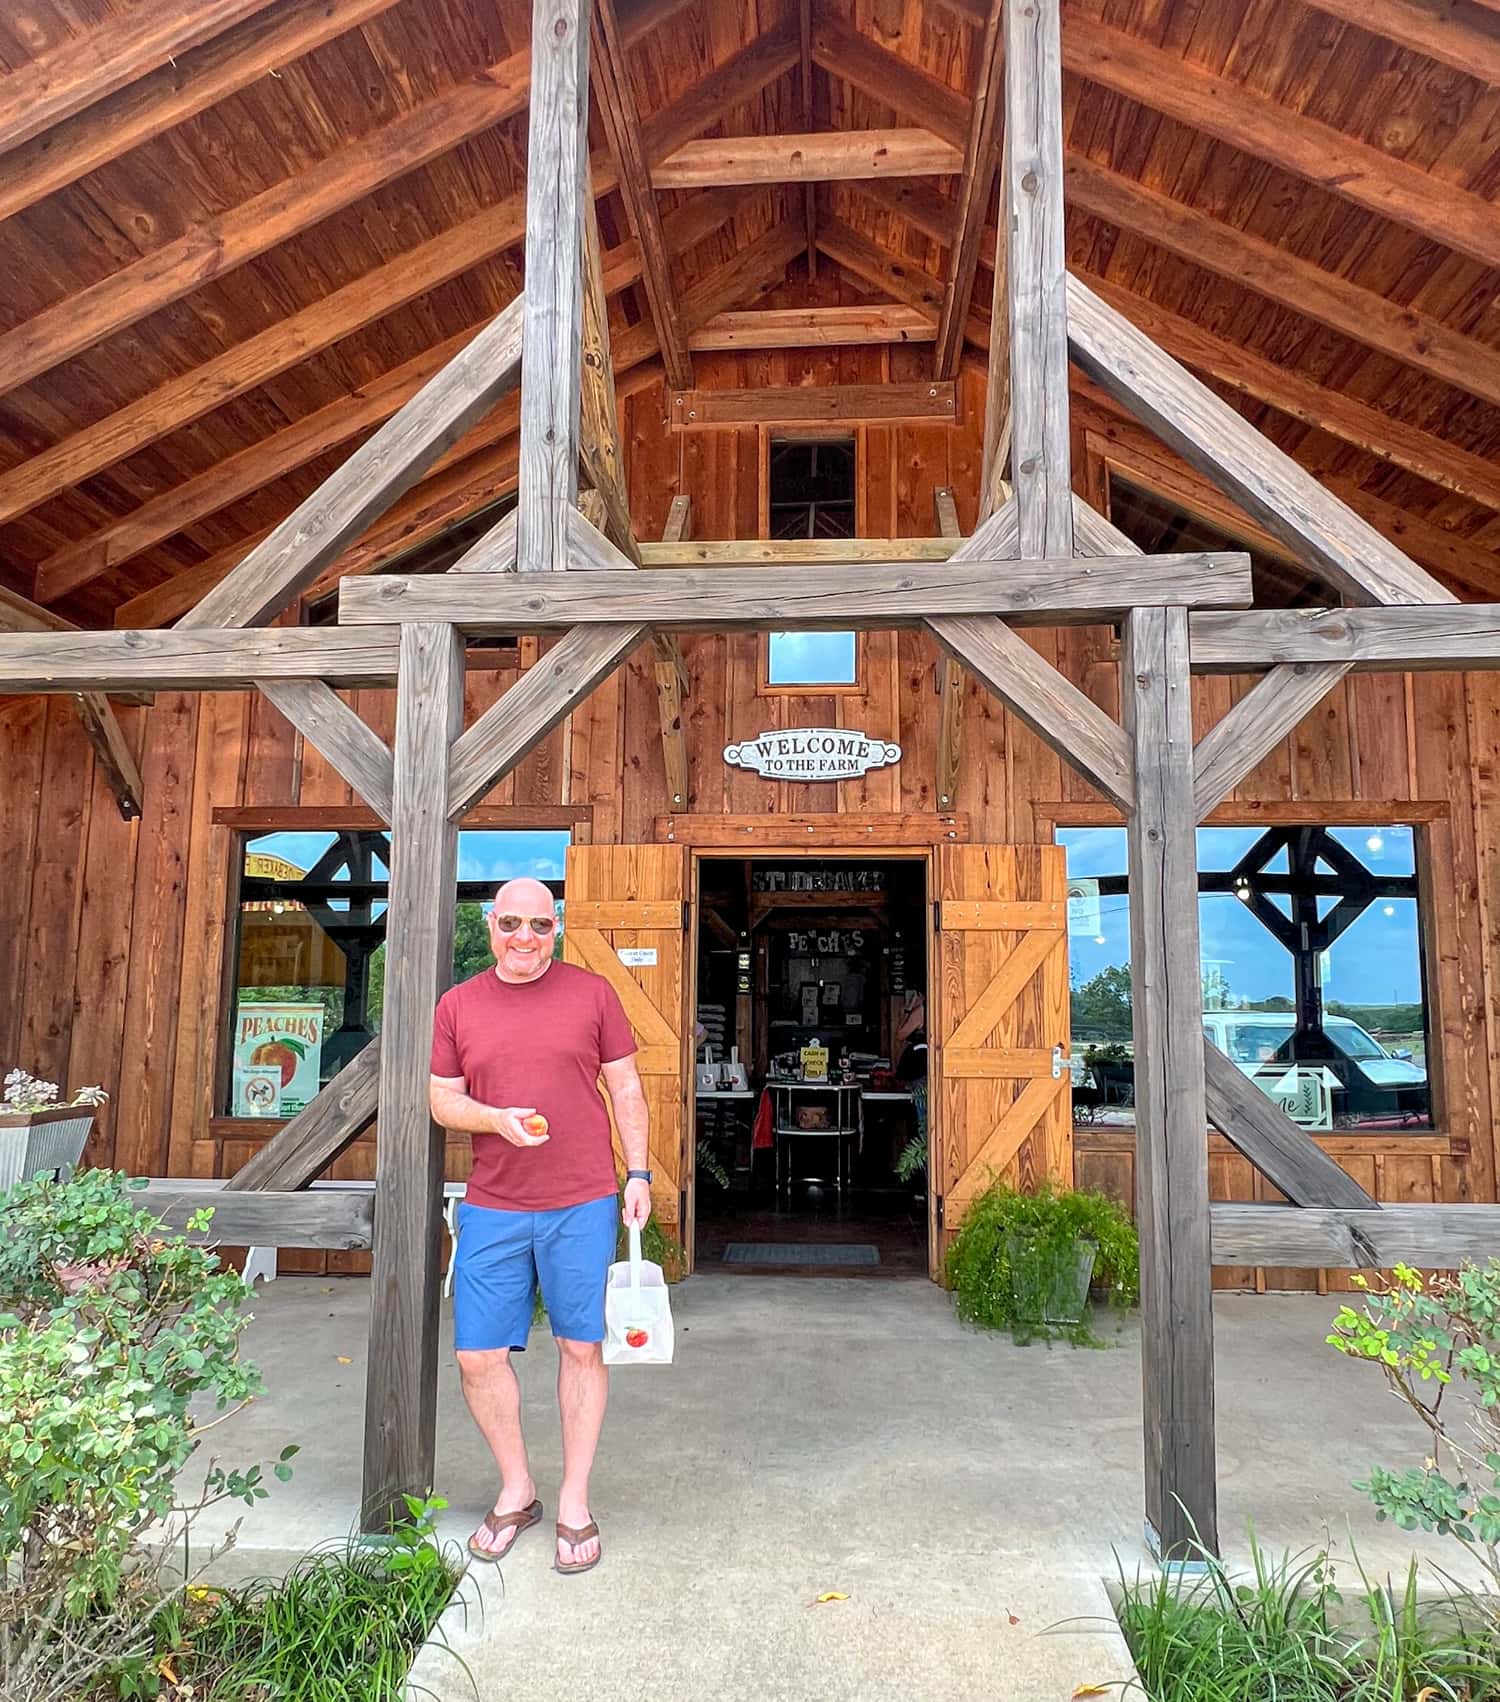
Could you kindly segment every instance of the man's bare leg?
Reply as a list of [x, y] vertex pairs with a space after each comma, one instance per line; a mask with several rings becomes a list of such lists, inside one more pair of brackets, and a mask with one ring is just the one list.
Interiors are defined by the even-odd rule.
[[[558, 1522], [579, 1529], [590, 1523], [588, 1484], [607, 1404], [608, 1373], [602, 1359], [602, 1344], [557, 1338], [559, 1353], [558, 1396], [563, 1438], [563, 1479], [559, 1494]], [[559, 1561], [584, 1563], [596, 1558], [601, 1550], [598, 1538], [592, 1537], [574, 1546], [559, 1537], [557, 1547]]]
[[[536, 1496], [521, 1428], [519, 1383], [509, 1361], [510, 1349], [460, 1351], [456, 1354], [466, 1404], [492, 1452], [500, 1472], [501, 1489], [493, 1510], [498, 1514], [518, 1512], [530, 1506]], [[499, 1557], [506, 1552], [518, 1534], [514, 1526], [494, 1536], [483, 1523], [473, 1537], [474, 1544]]]

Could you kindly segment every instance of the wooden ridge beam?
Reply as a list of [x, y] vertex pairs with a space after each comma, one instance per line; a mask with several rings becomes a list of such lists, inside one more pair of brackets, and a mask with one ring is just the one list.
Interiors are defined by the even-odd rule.
[[182, 624], [192, 627], [254, 625], [273, 618], [431, 466], [518, 380], [525, 297], [512, 303], [437, 374], [184, 617]]
[[357, 29], [390, 9], [398, 0], [343, 0], [334, 8], [324, 0], [297, 0], [276, 6], [184, 53], [8, 153], [0, 186], [0, 221], [9, 217], [212, 106], [269, 73], [295, 62], [327, 41]]
[[[453, 743], [450, 761], [447, 805], [449, 819], [454, 822], [520, 761], [648, 635], [647, 627], [638, 621], [576, 628], [540, 658]], [[478, 582], [471, 580], [467, 589], [478, 590]]]
[[1239, 82], [1204, 71], [1181, 56], [1072, 10], [1063, 40], [1063, 64], [1068, 70], [1237, 149], [1489, 267], [1500, 267], [1500, 225], [1492, 203], [1339, 130], [1258, 94]]
[[115, 93], [126, 85], [266, 8], [271, 0], [195, 0], [191, 3], [142, 6], [105, 21], [0, 78], [0, 154], [9, 151]]
[[934, 374], [937, 379], [955, 379], [961, 359], [982, 242], [999, 160], [1002, 111], [1005, 99], [1001, 0], [991, 0], [975, 67], [953, 239], [936, 340]]
[[338, 685], [391, 685], [395, 675], [400, 633], [394, 628], [342, 632], [325, 629], [283, 627], [271, 629], [174, 630], [143, 635], [135, 632], [12, 633], [0, 638], [0, 693], [64, 693], [129, 691], [144, 688], [163, 690], [214, 690], [253, 689], [267, 680], [317, 678]]
[[739, 184], [773, 184], [857, 180], [862, 178], [949, 175], [962, 170], [962, 157], [954, 146], [921, 127], [733, 137], [687, 141], [651, 169], [651, 181], [656, 190]]
[[767, 386], [740, 389], [705, 389], [676, 392], [670, 397], [672, 426], [681, 430], [764, 423], [800, 423], [811, 422], [862, 423], [874, 421], [952, 419], [956, 418], [956, 390], [951, 380], [867, 384]]
[[374, 1120], [378, 1099], [380, 1039], [377, 1035], [296, 1114], [228, 1179], [226, 1186], [229, 1191], [302, 1189], [322, 1173]]
[[1481, 82], [1500, 87], [1500, 32], [1477, 15], [1451, 2], [1437, 7], [1414, 0], [1307, 0], [1317, 10], [1434, 61], [1460, 71]]
[[1061, 65], [1059, 0], [1031, 0], [1005, 8], [1005, 173], [1002, 204], [1008, 247], [1006, 285], [1009, 308], [1009, 351], [1013, 484], [1017, 503], [1020, 557], [1068, 556], [1073, 550], [1068, 359], [1068, 298], [1063, 213]]
[[1213, 1262], [1218, 1265], [1271, 1265], [1284, 1268], [1388, 1268], [1400, 1262], [1427, 1268], [1454, 1268], [1466, 1261], [1490, 1258], [1500, 1240], [1500, 1205], [1384, 1205], [1378, 1211], [1216, 1202], [1210, 1208]]
[[1287, 363], [1274, 363], [1217, 336], [1152, 301], [1091, 273], [1081, 273], [1091, 290], [1176, 359], [1301, 422], [1431, 482], [1500, 512], [1500, 470], [1492, 459], [1445, 443], [1439, 436], [1304, 377]]
[[0, 394], [15, 389], [359, 201], [382, 186], [417, 169], [525, 108], [529, 83], [529, 57], [522, 52], [489, 67], [355, 141], [203, 223], [96, 282], [65, 297], [0, 336]]
[[387, 825], [392, 818], [393, 760], [389, 746], [328, 686], [316, 679], [295, 680], [268, 680], [261, 685], [261, 692], [325, 758], [335, 770]]
[[349, 625], [453, 621], [469, 632], [527, 632], [635, 620], [670, 629], [690, 630], [866, 627], [916, 622], [927, 616], [1001, 615], [1023, 624], [1097, 623], [1156, 597], [1183, 607], [1245, 607], [1250, 601], [1249, 557], [1240, 552], [1197, 552], [1179, 555], [1055, 558], [1028, 561], [955, 557], [946, 563], [868, 563], [853, 573], [844, 568], [759, 566], [739, 569], [614, 572], [577, 569], [542, 580], [527, 576], [382, 575], [347, 579], [340, 583], [340, 621]]
[[1077, 278], [1067, 280], [1067, 324], [1074, 359], [1083, 370], [1172, 447], [1338, 589], [1359, 602], [1438, 603], [1452, 601], [1451, 594], [1263, 436]]
[[676, 388], [691, 385], [693, 373], [658, 205], [651, 184], [651, 169], [643, 144], [639, 111], [633, 91], [614, 0], [595, 0], [590, 77], [616, 163], [619, 188], [630, 230], [641, 252], [643, 282], [669, 382]]
[[936, 330], [928, 314], [895, 303], [848, 306], [730, 311], [716, 315], [687, 338], [691, 350], [794, 348], [890, 343], [897, 344], [932, 342]]
[[1281, 610], [1246, 610], [1230, 616], [1196, 615], [1191, 624], [1193, 669], [1198, 672], [1241, 673], [1294, 664], [1341, 664], [1357, 672], [1454, 671], [1485, 670], [1500, 666], [1500, 603]]
[[[129, 1192], [130, 1204], [149, 1213], [193, 1244], [217, 1246], [264, 1246], [350, 1250], [370, 1250], [374, 1239], [375, 1193], [366, 1189], [319, 1189], [315, 1191], [235, 1191], [198, 1180], [154, 1179]], [[213, 1214], [206, 1230], [189, 1229], [189, 1219], [207, 1208]]]

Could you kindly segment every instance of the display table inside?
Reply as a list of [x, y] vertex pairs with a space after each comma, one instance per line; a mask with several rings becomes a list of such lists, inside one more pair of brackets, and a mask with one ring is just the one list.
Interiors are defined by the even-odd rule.
[[[793, 1181], [833, 1185], [841, 1193], [849, 1186], [853, 1151], [862, 1129], [861, 1092], [858, 1084], [772, 1079], [767, 1084], [772, 1097], [772, 1132], [775, 1145], [775, 1181], [778, 1192], [789, 1189]], [[793, 1151], [806, 1150], [811, 1143], [822, 1143], [825, 1152], [831, 1147], [834, 1157], [834, 1175], [792, 1174]]]

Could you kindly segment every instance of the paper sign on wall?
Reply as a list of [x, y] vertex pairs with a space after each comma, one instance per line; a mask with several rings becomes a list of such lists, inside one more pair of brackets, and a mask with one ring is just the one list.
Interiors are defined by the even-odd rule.
[[868, 770], [899, 762], [901, 746], [854, 731], [826, 728], [767, 730], [753, 739], [724, 747], [724, 759], [729, 764], [755, 770], [766, 778], [812, 782], [841, 780], [863, 776]]
[[658, 965], [658, 953], [656, 948], [639, 948], [623, 947], [618, 949], [618, 957], [622, 964], [629, 967], [645, 967]]
[[237, 1007], [233, 1053], [234, 1114], [241, 1116], [289, 1116], [302, 1109], [318, 1093], [325, 1009], [320, 1002], [262, 1002], [241, 1000]]

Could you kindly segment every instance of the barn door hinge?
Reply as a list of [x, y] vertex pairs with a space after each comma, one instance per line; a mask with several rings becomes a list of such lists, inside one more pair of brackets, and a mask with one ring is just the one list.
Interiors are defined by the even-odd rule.
[[1062, 1046], [1058, 1044], [1052, 1048], [1052, 1077], [1055, 1081], [1060, 1078], [1064, 1071], [1065, 1065]]
[[935, 1208], [936, 1224], [939, 1229], [944, 1228], [944, 1196], [938, 1195], [935, 1200]]
[[681, 928], [685, 934], [689, 931], [691, 924], [691, 902], [685, 899], [682, 903]]

